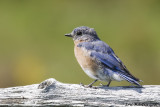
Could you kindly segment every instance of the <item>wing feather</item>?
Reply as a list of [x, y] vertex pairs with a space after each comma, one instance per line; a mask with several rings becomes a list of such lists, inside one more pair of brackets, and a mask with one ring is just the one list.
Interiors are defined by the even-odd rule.
[[87, 49], [87, 50], [91, 50], [91, 57], [93, 57], [100, 61], [103, 65], [120, 75], [121, 77], [130, 82], [140, 86], [139, 82], [138, 84], [139, 80], [139, 79], [133, 76], [128, 70], [122, 62], [115, 54], [113, 50], [108, 46], [110, 45], [108, 45], [102, 41], [97, 41], [93, 42], [83, 42], [79, 44], [78, 43], [78, 47], [83, 47]]

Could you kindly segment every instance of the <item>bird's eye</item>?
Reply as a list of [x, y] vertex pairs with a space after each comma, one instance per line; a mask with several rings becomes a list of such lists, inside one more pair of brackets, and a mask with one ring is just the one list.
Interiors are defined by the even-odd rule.
[[77, 35], [82, 35], [82, 32], [77, 32]]

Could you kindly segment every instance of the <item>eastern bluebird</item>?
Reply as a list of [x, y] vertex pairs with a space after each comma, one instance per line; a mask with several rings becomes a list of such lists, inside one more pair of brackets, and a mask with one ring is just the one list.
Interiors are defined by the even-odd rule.
[[96, 80], [93, 81], [93, 82], [88, 85], [88, 87], [92, 87], [93, 84], [98, 80], [102, 81], [106, 81], [109, 83], [105, 86], [109, 86], [112, 80], [115, 81], [120, 81], [125, 80], [131, 83], [141, 87], [142, 86], [138, 83], [142, 80], [140, 80], [132, 75], [125, 66], [120, 59], [116, 56], [114, 52], [109, 46], [109, 45], [102, 41], [101, 41], [96, 32], [93, 28], [91, 28], [84, 26], [83, 26], [75, 28], [70, 34], [66, 34], [64, 35], [73, 38], [74, 44], [75, 44], [74, 49], [75, 56], [77, 60], [81, 67], [88, 76]]

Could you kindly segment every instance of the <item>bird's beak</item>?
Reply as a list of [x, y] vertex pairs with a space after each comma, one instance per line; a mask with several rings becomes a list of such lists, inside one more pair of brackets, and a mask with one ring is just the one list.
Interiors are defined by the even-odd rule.
[[65, 34], [65, 36], [69, 37], [73, 37], [70, 33], [69, 34]]

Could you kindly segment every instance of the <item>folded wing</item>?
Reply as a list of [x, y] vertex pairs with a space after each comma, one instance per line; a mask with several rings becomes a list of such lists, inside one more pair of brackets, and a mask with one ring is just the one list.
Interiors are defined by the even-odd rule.
[[114, 52], [107, 44], [102, 41], [96, 41], [94, 42], [83, 42], [78, 45], [78, 47], [83, 47], [87, 49], [87, 50], [91, 50], [91, 57], [93, 57], [97, 59], [99, 61], [105, 66], [109, 69], [110, 69], [116, 73], [129, 82], [133, 83], [139, 86], [142, 86], [139, 83], [139, 79], [133, 76], [127, 69], [120, 59], [116, 56]]

